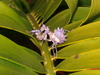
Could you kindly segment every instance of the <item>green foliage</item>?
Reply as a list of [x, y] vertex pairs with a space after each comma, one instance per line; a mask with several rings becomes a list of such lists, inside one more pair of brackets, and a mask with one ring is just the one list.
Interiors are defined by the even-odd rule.
[[[57, 75], [56, 72], [59, 73], [59, 71], [69, 73], [67, 72], [72, 72], [72, 73], [68, 75], [99, 75], [100, 73], [100, 59], [99, 61], [100, 55], [100, 45], [99, 47], [100, 41], [100, 15], [100, 0], [38, 0], [30, 2], [29, 3], [25, 0], [0, 0], [0, 28], [4, 28], [0, 30], [0, 75], [37, 75], [41, 74], [50, 75]], [[51, 43], [48, 44], [46, 41], [39, 41], [36, 37], [31, 35], [30, 31], [34, 29], [39, 29], [42, 24], [44, 24], [45, 22], [45, 25], [49, 27], [51, 31], [54, 31], [57, 27], [64, 28], [66, 32], [67, 31], [69, 31], [65, 34], [68, 36], [63, 44], [59, 44], [57, 47], [58, 49], [57, 56], [52, 55], [52, 50]], [[27, 46], [23, 46], [12, 40], [14, 39], [8, 38], [10, 37], [3, 34], [8, 34], [10, 30], [11, 30], [11, 34], [15, 32], [13, 31], [20, 33], [20, 34], [28, 39], [34, 49], [27, 48]], [[58, 13], [59, 8], [63, 8], [63, 2], [64, 4], [65, 9], [59, 12]], [[3, 29], [8, 29], [9, 31], [7, 32], [3, 32]], [[56, 62], [56, 66], [54, 66], [54, 62]], [[57, 59], [61, 60], [62, 61], [58, 61]], [[18, 37], [14, 38], [17, 39], [17, 38]]]
[[100, 74], [100, 71], [98, 70], [87, 70], [85, 71], [78, 72], [71, 74], [69, 75], [96, 75]]

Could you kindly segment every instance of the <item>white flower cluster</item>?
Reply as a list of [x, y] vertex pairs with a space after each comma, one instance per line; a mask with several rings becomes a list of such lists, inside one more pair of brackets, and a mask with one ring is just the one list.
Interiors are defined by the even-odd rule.
[[[53, 31], [55, 32], [51, 32], [49, 28], [43, 24], [40, 29], [41, 30], [35, 30], [29, 31], [33, 34], [31, 35], [36, 35], [36, 39], [37, 38], [40, 40], [44, 41], [48, 41], [48, 40], [52, 42], [53, 44], [52, 45], [53, 53], [55, 54], [54, 49], [56, 50], [57, 53], [56, 45], [57, 46], [59, 44], [65, 43], [63, 42], [67, 40], [65, 38], [68, 36], [64, 34], [66, 33], [64, 30], [64, 29], [58, 27], [58, 28]], [[55, 56], [56, 56], [57, 55], [55, 55]]]
[[[58, 27], [58, 28], [54, 30], [54, 33], [50, 31], [50, 29], [46, 26], [43, 24], [40, 29], [41, 30], [35, 30], [29, 31], [33, 34], [31, 35], [34, 35], [34, 33], [39, 40], [44, 40], [45, 41], [49, 39], [49, 42], [50, 40], [53, 44], [52, 48], [54, 45], [54, 47], [58, 45], [59, 44], [65, 43], [63, 42], [66, 41], [65, 37], [66, 39], [67, 35], [65, 35], [65, 33], [64, 29]], [[49, 38], [46, 37], [49, 36]]]

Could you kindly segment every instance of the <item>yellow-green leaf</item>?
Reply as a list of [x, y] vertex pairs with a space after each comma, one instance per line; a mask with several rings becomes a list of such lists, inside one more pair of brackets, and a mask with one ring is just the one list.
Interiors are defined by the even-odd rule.
[[96, 49], [96, 50], [89, 51], [87, 52], [81, 53], [77, 55], [72, 56], [62, 61], [56, 68], [57, 71], [71, 71], [69, 72], [74, 71], [88, 70], [92, 68], [100, 68], [100, 59], [99, 61], [100, 57], [100, 49]]
[[0, 56], [0, 74], [3, 75], [38, 75], [38, 74], [31, 70], [21, 66], [14, 63], [1, 58]]
[[74, 55], [76, 55], [76, 56], [80, 54], [81, 53], [88, 52], [93, 50], [100, 49], [100, 37], [92, 39], [89, 40], [85, 40], [78, 43], [73, 44], [65, 47], [59, 50], [57, 54], [57, 57], [61, 59], [65, 59]]
[[70, 74], [71, 75], [100, 75], [100, 70], [96, 69], [98, 70], [87, 70], [74, 73]]
[[[91, 7], [90, 8], [88, 7], [79, 7], [75, 13], [72, 20], [73, 21], [77, 20], [76, 21], [80, 20], [84, 20], [79, 24], [79, 26], [83, 25], [83, 23], [87, 22], [87, 24], [89, 20], [90, 20], [99, 14], [100, 14], [100, 9], [97, 8], [100, 7], [100, 3], [99, 5], [100, 0], [91, 0]], [[81, 15], [81, 16], [80, 17], [80, 15]]]
[[77, 6], [78, 0], [72, 0], [74, 1], [69, 0], [65, 0], [69, 8], [70, 14], [69, 22], [71, 20], [72, 16], [73, 15], [75, 10], [76, 10]]
[[61, 45], [66, 45], [79, 42], [79, 41], [93, 38], [98, 37], [100, 37], [100, 30], [99, 32], [100, 28], [100, 21], [92, 23], [91, 23], [77, 28], [68, 33], [67, 32], [68, 38], [65, 38], [68, 40], [63, 44]]
[[[13, 65], [14, 64], [20, 67], [22, 67], [31, 71], [37, 71], [35, 72], [45, 73], [45, 69], [44, 68], [40, 62], [41, 60], [40, 56], [38, 57], [39, 56], [35, 53], [31, 51], [30, 50], [30, 49], [25, 48], [18, 45], [5, 37], [1, 35], [0, 36], [0, 59], [5, 61], [5, 64], [7, 62]], [[0, 64], [3, 64], [1, 61]], [[9, 67], [6, 68], [10, 68], [10, 64]], [[34, 56], [35, 54], [37, 56]], [[17, 67], [16, 69], [18, 70]], [[32, 55], [33, 53], [34, 55]]]

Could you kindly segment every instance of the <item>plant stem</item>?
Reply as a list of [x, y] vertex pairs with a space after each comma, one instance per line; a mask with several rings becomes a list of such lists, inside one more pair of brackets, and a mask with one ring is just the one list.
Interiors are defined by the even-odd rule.
[[53, 62], [50, 51], [49, 50], [48, 45], [45, 41], [42, 45], [42, 51], [41, 52], [43, 53], [41, 53], [45, 61], [44, 62], [44, 67], [45, 67], [47, 71], [46, 75], [56, 75], [56, 73], [54, 71], [54, 66]]

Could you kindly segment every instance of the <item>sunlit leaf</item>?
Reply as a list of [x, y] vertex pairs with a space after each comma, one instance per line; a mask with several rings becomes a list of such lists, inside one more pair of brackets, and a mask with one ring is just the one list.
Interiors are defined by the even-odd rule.
[[80, 21], [76, 21], [67, 25], [66, 24], [63, 28], [67, 30], [71, 31], [76, 28], [79, 27], [80, 23], [82, 23], [83, 20], [78, 20]]
[[[39, 56], [35, 53], [31, 51], [29, 51], [29, 49], [22, 47], [16, 44], [10, 40], [5, 37], [1, 35], [0, 36], [0, 42], [1, 40], [0, 44], [1, 42], [0, 47], [0, 56], [1, 60], [4, 60], [6, 64], [6, 61], [11, 64], [13, 65], [14, 64], [20, 67], [22, 67], [32, 71], [36, 71], [41, 73], [45, 73], [45, 70], [41, 63], [40, 64], [41, 59], [42, 58], [38, 57]], [[3, 62], [0, 63], [1, 65], [2, 63]], [[31, 55], [34, 54], [36, 55]], [[8, 68], [10, 68], [9, 66]], [[30, 53], [31, 52], [33, 53]]]
[[100, 21], [97, 22], [91, 23], [77, 28], [66, 34], [69, 36], [66, 38], [68, 40], [63, 44], [61, 45], [66, 45], [74, 43], [76, 43], [82, 40], [89, 39], [93, 38], [98, 37], [100, 36], [99, 27], [100, 29]]
[[61, 62], [56, 68], [57, 71], [76, 71], [87, 70], [92, 68], [96, 69], [94, 68], [100, 68], [100, 64], [99, 61], [100, 63], [99, 57], [100, 59], [100, 48], [98, 49], [87, 52], [81, 53], [79, 55], [75, 55], [68, 58]]
[[81, 53], [88, 52], [93, 50], [100, 49], [100, 37], [96, 38], [94, 38], [89, 40], [85, 40], [75, 44], [65, 47], [59, 50], [61, 51], [58, 51], [58, 56], [56, 57], [63, 59], [61, 58], [65, 58], [65, 59], [71, 56], [76, 55], [76, 56], [80, 54]]
[[12, 62], [8, 60], [4, 59], [0, 57], [0, 74], [3, 75], [38, 75], [38, 74], [31, 70], [19, 65]]
[[86, 71], [82, 71], [70, 74], [71, 75], [99, 75], [100, 74], [100, 70], [84, 70]]

